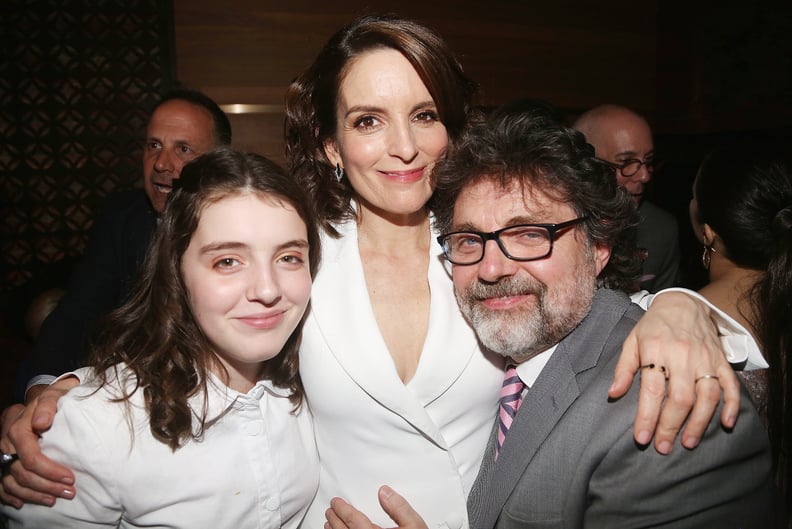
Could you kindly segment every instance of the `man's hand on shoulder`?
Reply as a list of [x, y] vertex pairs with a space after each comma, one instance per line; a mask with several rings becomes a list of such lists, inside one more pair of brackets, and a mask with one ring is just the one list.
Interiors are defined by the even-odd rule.
[[[427, 529], [426, 523], [404, 498], [387, 486], [382, 486], [378, 492], [379, 502], [383, 509], [396, 524], [395, 529]], [[326, 512], [326, 518], [325, 529], [383, 529], [372, 523], [367, 516], [353, 507], [341, 498], [332, 498], [331, 506]]]
[[21, 508], [24, 502], [52, 506], [58, 498], [72, 499], [75, 493], [74, 484], [74, 475], [68, 468], [54, 462], [42, 454], [39, 444], [40, 435], [49, 429], [56, 413], [58, 399], [80, 382], [74, 377], [69, 377], [50, 386], [35, 390], [35, 395], [30, 393], [37, 385], [28, 390], [28, 402], [25, 406], [15, 405], [5, 410], [0, 418], [0, 451], [9, 454], [17, 454], [19, 459], [13, 462], [3, 474], [0, 480], [0, 501], [16, 508]]

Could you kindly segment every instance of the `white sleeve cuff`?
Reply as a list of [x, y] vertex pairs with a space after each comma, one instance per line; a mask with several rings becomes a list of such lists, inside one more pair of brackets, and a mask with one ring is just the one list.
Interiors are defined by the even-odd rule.
[[49, 385], [55, 381], [56, 377], [49, 375], [36, 375], [28, 381], [25, 391], [25, 396], [32, 386], [43, 385]]
[[[753, 337], [743, 326], [713, 304], [699, 293], [685, 288], [675, 287], [662, 290], [653, 295], [645, 291], [634, 294], [631, 298], [645, 309], [650, 306], [654, 298], [667, 292], [680, 292], [694, 297], [709, 307], [712, 311], [713, 320], [717, 325], [723, 350], [728, 361], [732, 364], [745, 364], [743, 370], [748, 371], [770, 367]], [[640, 299], [635, 301], [636, 296]]]
[[81, 383], [85, 382], [93, 373], [93, 368], [83, 367], [71, 372], [68, 372], [56, 377], [52, 375], [36, 375], [28, 381], [25, 392], [25, 396], [27, 396], [27, 392], [34, 386], [41, 385], [51, 385], [59, 381], [69, 377], [75, 377]]
[[654, 296], [655, 295], [646, 290], [642, 290], [630, 294], [631, 301], [639, 306], [646, 311], [649, 307]]
[[70, 372], [65, 373], [61, 375], [54, 379], [51, 383], [57, 382], [66, 378], [73, 377], [77, 379], [81, 384], [90, 378], [93, 373], [93, 368], [87, 367], [83, 367]]

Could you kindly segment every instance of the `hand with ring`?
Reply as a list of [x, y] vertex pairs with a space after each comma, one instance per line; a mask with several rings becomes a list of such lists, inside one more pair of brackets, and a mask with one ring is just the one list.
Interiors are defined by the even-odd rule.
[[656, 369], [663, 374], [666, 380], [670, 379], [669, 378], [668, 371], [665, 366], [654, 364], [656, 363], [650, 363], [639, 366], [639, 369]]
[[693, 297], [680, 292], [669, 292], [655, 297], [650, 309], [642, 318], [624, 342], [622, 353], [615, 371], [614, 382], [609, 391], [610, 398], [619, 398], [625, 394], [631, 385], [636, 371], [641, 373], [638, 411], [634, 428], [634, 436], [637, 443], [647, 446], [654, 435], [656, 451], [663, 454], [669, 453], [678, 433], [682, 430], [682, 445], [690, 449], [697, 446], [720, 403], [723, 391], [723, 405], [720, 416], [721, 423], [728, 428], [734, 427], [740, 407], [740, 385], [723, 352], [717, 329], [708, 306]]
[[697, 385], [699, 381], [709, 379], [714, 379], [715, 381], [719, 381], [719, 377], [715, 375], [711, 374], [706, 374], [696, 378], [694, 382], [695, 382]]
[[0, 451], [0, 472], [4, 472], [8, 468], [9, 468], [14, 461], [18, 460], [18, 456], [16, 453], [12, 453], [8, 454], [4, 452]]
[[14, 405], [4, 410], [0, 422], [0, 451], [7, 456], [0, 479], [0, 502], [20, 509], [25, 502], [53, 506], [57, 498], [72, 499], [75, 493], [73, 473], [67, 468], [50, 460], [41, 453], [39, 442], [40, 435], [50, 427], [57, 408], [57, 399], [78, 383], [76, 380], [65, 380], [48, 388], [26, 406]]

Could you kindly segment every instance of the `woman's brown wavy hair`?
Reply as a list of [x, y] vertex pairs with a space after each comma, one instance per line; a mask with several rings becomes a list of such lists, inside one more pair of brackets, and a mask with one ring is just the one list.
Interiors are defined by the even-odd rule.
[[326, 43], [311, 66], [288, 87], [285, 100], [286, 121], [285, 126], [286, 159], [289, 170], [314, 198], [322, 226], [330, 235], [338, 235], [333, 224], [356, 217], [351, 202], [354, 192], [347, 179], [337, 180], [332, 166], [324, 151], [324, 143], [335, 136], [337, 125], [336, 106], [340, 86], [354, 59], [367, 52], [379, 49], [393, 49], [402, 54], [413, 66], [434, 100], [441, 121], [447, 129], [450, 146], [454, 144], [467, 124], [476, 85], [464, 74], [461, 66], [443, 39], [430, 29], [411, 20], [389, 15], [368, 15], [355, 20], [334, 34]]
[[[320, 260], [320, 247], [318, 225], [311, 201], [303, 188], [276, 164], [258, 155], [241, 153], [228, 148], [221, 148], [200, 156], [184, 167], [179, 179], [174, 182], [174, 188], [155, 234], [135, 288], [129, 301], [108, 316], [92, 349], [90, 365], [94, 366], [102, 384], [118, 376], [118, 365], [124, 363], [136, 376], [136, 384], [119, 396], [118, 401], [126, 402], [136, 390], [143, 391], [152, 434], [175, 451], [190, 438], [198, 438], [210, 423], [205, 404], [203, 410], [191, 410], [187, 400], [201, 393], [206, 404], [208, 376], [210, 372], [223, 373], [224, 369], [213, 352], [214, 348], [199, 326], [190, 308], [189, 297], [181, 272], [181, 260], [198, 225], [202, 211], [206, 206], [231, 196], [254, 194], [277, 200], [294, 208], [306, 224], [310, 249], [309, 262], [311, 276], [315, 276]], [[261, 377], [291, 391], [291, 399], [296, 409], [301, 405], [304, 393], [298, 370], [298, 350], [302, 326], [302, 320], [277, 356], [264, 363]], [[275, 226], [260, 226], [262, 230], [279, 228]], [[193, 423], [193, 412], [198, 418], [197, 428]]]

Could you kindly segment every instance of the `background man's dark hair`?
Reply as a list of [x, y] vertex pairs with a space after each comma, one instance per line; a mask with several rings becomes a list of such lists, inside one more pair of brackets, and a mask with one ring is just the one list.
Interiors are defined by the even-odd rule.
[[214, 124], [214, 132], [216, 147], [223, 146], [230, 146], [232, 139], [232, 131], [229, 119], [216, 102], [200, 91], [184, 88], [177, 88], [167, 93], [152, 109], [152, 113], [166, 102], [173, 100], [181, 100], [203, 108], [209, 112], [212, 117]]

